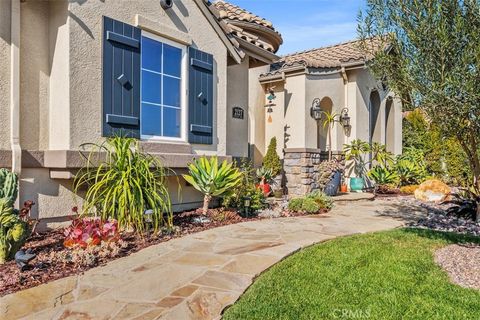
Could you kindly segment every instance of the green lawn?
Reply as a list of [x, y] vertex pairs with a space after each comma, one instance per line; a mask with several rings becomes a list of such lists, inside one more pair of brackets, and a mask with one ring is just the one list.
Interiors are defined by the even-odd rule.
[[398, 229], [393, 231], [347, 237], [337, 239], [305, 249], [276, 265], [259, 277], [235, 305], [226, 310], [224, 319], [409, 319], [480, 319], [480, 291], [462, 288], [449, 282], [448, 276], [433, 261], [433, 251], [450, 243], [479, 241], [479, 239], [462, 237], [450, 234], [408, 229]]

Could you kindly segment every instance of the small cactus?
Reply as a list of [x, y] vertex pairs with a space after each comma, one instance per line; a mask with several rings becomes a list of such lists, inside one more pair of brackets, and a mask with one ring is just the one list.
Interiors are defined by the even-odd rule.
[[29, 224], [21, 219], [18, 211], [14, 209], [13, 205], [17, 197], [18, 191], [18, 176], [6, 169], [0, 169], [0, 265], [14, 258], [15, 254], [24, 244], [29, 234]]
[[4, 168], [0, 168], [0, 198], [7, 198], [12, 207], [18, 195], [18, 178], [16, 174]]

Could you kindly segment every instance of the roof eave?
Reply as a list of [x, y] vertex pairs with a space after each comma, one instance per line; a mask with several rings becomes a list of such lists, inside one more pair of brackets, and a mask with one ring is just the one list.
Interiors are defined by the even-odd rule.
[[240, 38], [236, 38], [239, 43], [241, 48], [249, 55], [267, 64], [270, 64], [280, 59], [280, 57], [273, 53], [267, 50], [261, 48], [245, 40]]
[[215, 18], [208, 5], [202, 0], [194, 0], [198, 7], [199, 7], [203, 14], [210, 23], [214, 29], [217, 34], [225, 45], [227, 49], [231, 56], [237, 64], [241, 63], [244, 57], [234, 46], [231, 41], [226, 35], [219, 23]]

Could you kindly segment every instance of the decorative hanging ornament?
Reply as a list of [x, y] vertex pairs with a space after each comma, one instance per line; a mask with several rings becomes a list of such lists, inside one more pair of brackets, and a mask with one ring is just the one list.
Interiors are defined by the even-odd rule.
[[270, 114], [268, 118], [268, 123], [272, 123], [272, 117]]

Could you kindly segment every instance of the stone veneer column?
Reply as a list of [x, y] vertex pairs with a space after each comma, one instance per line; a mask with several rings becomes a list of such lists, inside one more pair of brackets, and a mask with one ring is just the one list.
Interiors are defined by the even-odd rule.
[[319, 189], [318, 181], [319, 175], [319, 164], [323, 159], [321, 149], [295, 148], [284, 150], [284, 170], [286, 186], [289, 198], [303, 196], [311, 192]]

